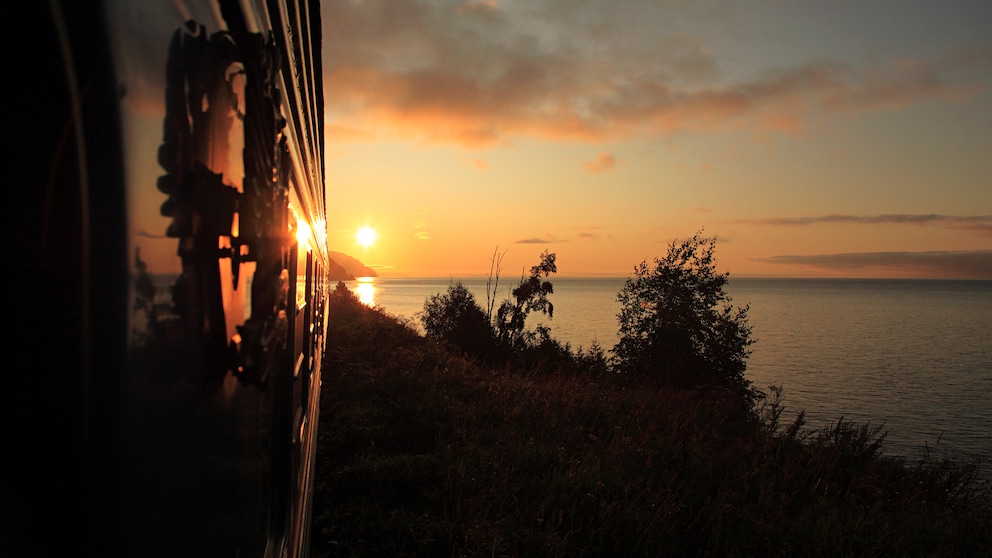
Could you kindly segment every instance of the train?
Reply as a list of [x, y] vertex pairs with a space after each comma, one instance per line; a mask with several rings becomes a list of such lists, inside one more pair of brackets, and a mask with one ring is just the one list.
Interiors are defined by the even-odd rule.
[[297, 557], [309, 554], [321, 369], [326, 341], [328, 273], [320, 0], [52, 0], [20, 6], [8, 19], [6, 100], [8, 224], [14, 250], [7, 252], [8, 286], [7, 373], [4, 407], [3, 553], [10, 556]]

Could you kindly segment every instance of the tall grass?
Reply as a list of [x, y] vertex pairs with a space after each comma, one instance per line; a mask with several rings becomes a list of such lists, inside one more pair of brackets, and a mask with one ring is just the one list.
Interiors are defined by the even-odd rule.
[[988, 486], [980, 479], [981, 460], [962, 463], [925, 456], [915, 464], [884, 456], [884, 436], [877, 428], [841, 420], [826, 430], [804, 430], [802, 420], [780, 426], [781, 406], [774, 389], [762, 407], [752, 408], [730, 393], [675, 390], [648, 383], [630, 385], [559, 363], [555, 368], [490, 370], [425, 340], [403, 322], [362, 305], [344, 288], [332, 295], [327, 360], [323, 373], [312, 540], [312, 556], [957, 556], [987, 556], [992, 544], [992, 508]]

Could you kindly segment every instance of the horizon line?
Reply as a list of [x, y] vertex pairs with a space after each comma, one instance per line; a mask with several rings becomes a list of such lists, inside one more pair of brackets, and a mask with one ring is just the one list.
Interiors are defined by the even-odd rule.
[[[898, 276], [856, 275], [777, 275], [746, 273], [735, 274], [731, 273], [727, 280], [740, 279], [800, 279], [823, 280], [833, 279], [842, 280], [881, 280], [934, 281], [992, 281], [992, 277], [976, 277]], [[371, 276], [372, 279], [489, 279], [488, 273], [449, 274], [396, 274]], [[607, 272], [597, 273], [572, 273], [556, 274], [548, 280], [561, 279], [625, 279], [633, 276], [626, 274]], [[505, 276], [500, 276], [501, 281], [509, 279]], [[355, 280], [360, 278], [356, 275]]]

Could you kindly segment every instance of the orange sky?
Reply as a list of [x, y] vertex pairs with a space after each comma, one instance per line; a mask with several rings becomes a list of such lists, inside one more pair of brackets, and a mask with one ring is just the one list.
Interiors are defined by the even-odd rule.
[[[992, 33], [992, 4], [987, 0], [761, 1], [597, 0], [322, 0], [328, 247], [358, 258], [384, 276], [465, 276], [488, 274], [494, 252], [504, 253], [504, 276], [527, 270], [545, 249], [557, 254], [558, 275], [628, 275], [636, 264], [665, 254], [668, 244], [700, 231], [717, 237], [717, 267], [736, 276], [992, 277]], [[200, 4], [155, 4], [141, 11], [119, 1], [114, 8], [129, 47], [119, 49], [126, 132], [136, 146], [128, 172], [136, 190], [131, 238], [157, 272], [176, 271], [175, 241], [163, 237], [168, 221], [159, 214], [163, 196], [153, 184], [162, 171], [155, 157], [162, 137], [165, 46], [187, 16], [208, 23], [216, 15]], [[355, 234], [366, 225], [378, 232], [375, 244], [360, 246]], [[186, 15], [181, 6], [205, 10]]]
[[[505, 251], [504, 269], [511, 274], [535, 264], [543, 249], [557, 253], [559, 275], [626, 274], [640, 261], [663, 255], [669, 242], [698, 232], [717, 236], [718, 267], [735, 275], [992, 277], [992, 155], [992, 5], [986, 1], [912, 2], [688, 2], [568, 0], [432, 2], [323, 1], [329, 247], [355, 256], [385, 276], [461, 276], [487, 273], [494, 250]], [[354, 237], [362, 225], [376, 228], [379, 241], [365, 249]]]

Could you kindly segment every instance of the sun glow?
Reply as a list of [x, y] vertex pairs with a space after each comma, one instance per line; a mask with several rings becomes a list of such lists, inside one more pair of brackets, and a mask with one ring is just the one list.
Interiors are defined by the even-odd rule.
[[366, 248], [374, 244], [377, 238], [376, 231], [370, 227], [366, 226], [358, 230], [356, 234], [356, 239], [359, 244]]
[[357, 277], [356, 293], [361, 303], [371, 307], [375, 306], [375, 294], [376, 288], [374, 282], [374, 278], [370, 277]]
[[301, 246], [306, 246], [309, 250], [309, 242], [311, 234], [311, 229], [309, 225], [305, 220], [298, 218], [297, 221], [297, 225], [296, 236], [298, 241]]

